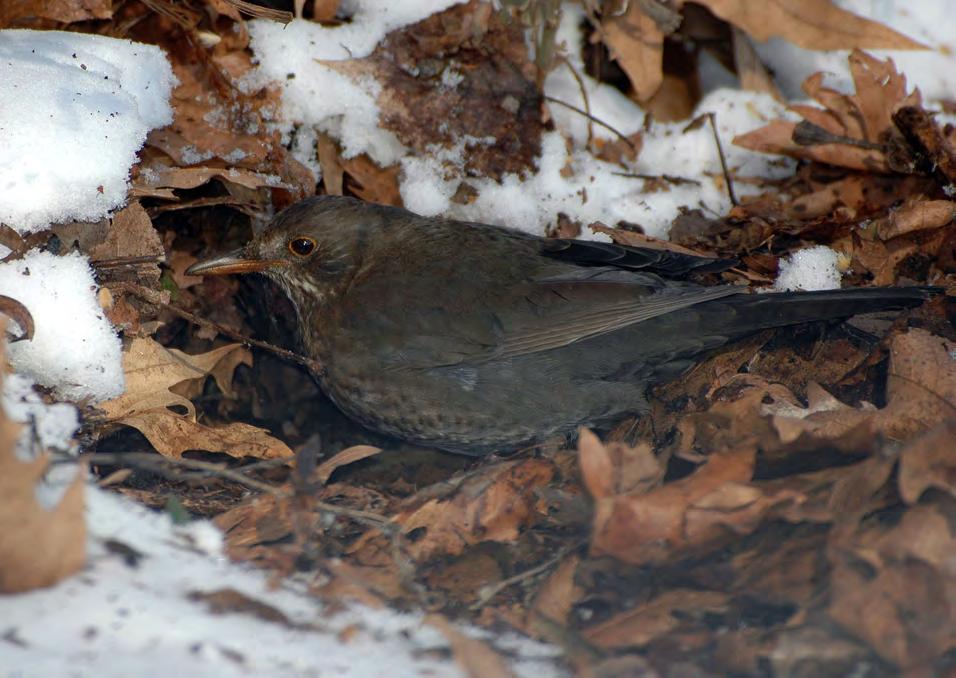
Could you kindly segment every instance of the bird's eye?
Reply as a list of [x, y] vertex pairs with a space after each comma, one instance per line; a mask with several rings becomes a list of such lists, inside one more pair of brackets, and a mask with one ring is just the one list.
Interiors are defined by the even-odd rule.
[[304, 257], [310, 255], [315, 249], [317, 245], [316, 241], [312, 237], [297, 237], [289, 241], [288, 246], [289, 251], [297, 256]]

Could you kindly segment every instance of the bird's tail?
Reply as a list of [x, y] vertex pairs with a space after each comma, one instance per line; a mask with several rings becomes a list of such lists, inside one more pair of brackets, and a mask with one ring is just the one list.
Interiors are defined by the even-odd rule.
[[741, 295], [726, 299], [727, 304], [735, 311], [743, 325], [753, 330], [766, 329], [820, 320], [845, 318], [855, 315], [890, 310], [897, 310], [917, 306], [927, 300], [944, 292], [943, 288], [929, 287], [916, 287], [888, 288], [855, 288], [820, 291]]

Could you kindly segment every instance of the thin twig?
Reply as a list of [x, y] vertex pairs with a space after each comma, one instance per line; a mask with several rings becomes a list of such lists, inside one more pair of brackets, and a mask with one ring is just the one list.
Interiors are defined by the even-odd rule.
[[549, 569], [562, 560], [570, 553], [584, 544], [586, 540], [579, 540], [562, 548], [557, 555], [545, 562], [494, 584], [483, 586], [479, 591], [478, 600], [469, 607], [473, 610], [480, 610], [502, 591], [511, 586], [532, 578]]
[[671, 175], [657, 175], [617, 172], [611, 172], [612, 175], [618, 176], [626, 178], [631, 178], [656, 181], [657, 180], [662, 180], [675, 185], [683, 185], [687, 184], [700, 186], [701, 182], [697, 180]]
[[[293, 489], [283, 486], [277, 486], [250, 478], [240, 469], [232, 469], [218, 463], [184, 458], [170, 458], [149, 452], [103, 453], [98, 452], [80, 455], [80, 459], [92, 464], [111, 465], [144, 469], [174, 480], [183, 480], [182, 469], [197, 471], [206, 477], [217, 477], [232, 481], [258, 491], [280, 497], [291, 497], [294, 493]], [[387, 532], [393, 529], [394, 525], [387, 517], [367, 511], [339, 506], [316, 500], [312, 500], [314, 506], [320, 510], [347, 517]], [[70, 461], [75, 463], [76, 459], [71, 457]]]
[[633, 150], [635, 154], [639, 152], [637, 146], [626, 136], [614, 127], [589, 113], [575, 106], [553, 97], [545, 95], [544, 99], [551, 102], [565, 107], [583, 116], [609, 130], [628, 145]]
[[321, 363], [269, 343], [253, 339], [236, 331], [198, 316], [163, 300], [160, 293], [131, 282], [117, 282], [108, 284], [110, 288], [129, 293], [153, 305], [167, 310], [180, 317], [201, 327], [212, 329], [241, 343], [268, 351], [282, 358], [302, 365], [318, 375], [322, 370]]
[[589, 98], [584, 81], [568, 58], [562, 55], [558, 58], [568, 69], [577, 83], [581, 94], [584, 105], [585, 114], [587, 118], [587, 141], [589, 149], [593, 141], [593, 123]]
[[723, 173], [727, 187], [728, 196], [733, 206], [738, 206], [738, 201], [734, 191], [732, 179], [727, 165], [725, 156], [718, 133], [716, 122], [716, 115], [712, 112], [707, 112], [707, 116], [709, 120], [719, 157]]

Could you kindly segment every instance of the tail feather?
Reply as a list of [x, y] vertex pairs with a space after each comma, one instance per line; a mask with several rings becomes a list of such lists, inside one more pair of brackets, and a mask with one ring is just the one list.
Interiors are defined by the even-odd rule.
[[856, 288], [820, 291], [743, 295], [728, 298], [725, 302], [734, 309], [743, 325], [753, 330], [767, 329], [821, 320], [845, 318], [860, 314], [914, 307], [943, 292], [943, 288], [927, 287], [906, 287], [902, 288]]

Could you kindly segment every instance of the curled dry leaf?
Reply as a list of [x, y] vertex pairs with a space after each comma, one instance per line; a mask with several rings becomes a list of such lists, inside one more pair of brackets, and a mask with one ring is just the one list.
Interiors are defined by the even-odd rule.
[[[897, 71], [891, 59], [881, 61], [860, 51], [854, 51], [848, 58], [856, 92], [848, 95], [823, 86], [824, 73], [813, 74], [803, 84], [804, 91], [823, 105], [825, 109], [793, 104], [789, 109], [805, 118], [802, 124], [778, 119], [759, 129], [736, 137], [733, 143], [760, 152], [779, 154], [860, 170], [886, 172], [891, 169], [884, 142], [889, 135], [899, 136], [893, 121], [893, 112], [905, 106], [919, 106], [922, 100], [917, 89], [907, 95], [905, 77]], [[798, 144], [793, 135], [799, 130], [804, 133]], [[814, 132], [813, 138], [808, 138], [808, 132]]]
[[312, 478], [316, 480], [323, 485], [327, 483], [333, 472], [340, 467], [351, 464], [366, 458], [379, 454], [383, 449], [369, 445], [355, 445], [339, 452], [336, 455], [320, 464], [312, 473]]
[[887, 216], [877, 221], [876, 226], [876, 233], [881, 240], [889, 240], [911, 232], [936, 229], [945, 226], [951, 222], [956, 213], [956, 202], [945, 200], [910, 200], [898, 209], [891, 210]]
[[10, 337], [8, 341], [13, 342], [25, 340], [32, 340], [34, 335], [35, 327], [32, 316], [27, 308], [20, 302], [15, 299], [4, 295], [0, 295], [0, 313], [6, 316], [17, 324], [21, 331], [20, 335]]

